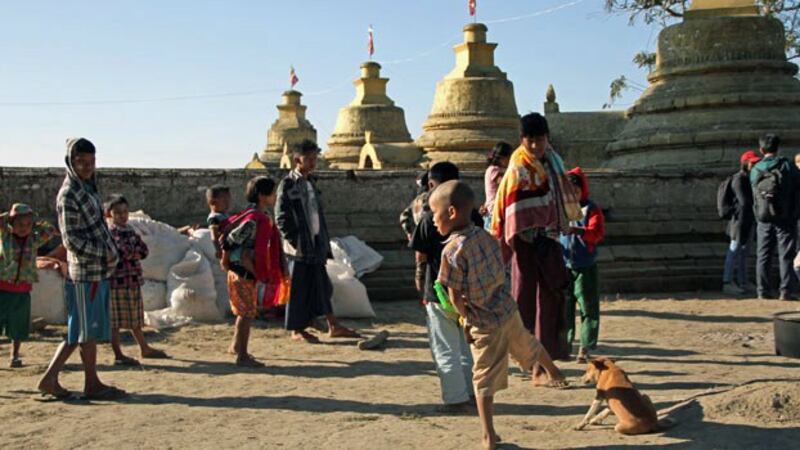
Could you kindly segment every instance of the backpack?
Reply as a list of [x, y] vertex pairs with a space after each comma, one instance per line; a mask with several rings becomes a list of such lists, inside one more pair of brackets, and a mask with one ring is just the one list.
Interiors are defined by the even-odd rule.
[[782, 165], [771, 170], [767, 171], [763, 171], [758, 174], [754, 188], [754, 196], [755, 214], [758, 221], [762, 222], [771, 223], [784, 222], [793, 218], [793, 204], [794, 194], [792, 191], [792, 182], [790, 173], [785, 173], [781, 170]]
[[727, 220], [733, 218], [736, 207], [736, 198], [732, 188], [733, 174], [721, 182], [717, 191], [717, 209], [720, 219]]

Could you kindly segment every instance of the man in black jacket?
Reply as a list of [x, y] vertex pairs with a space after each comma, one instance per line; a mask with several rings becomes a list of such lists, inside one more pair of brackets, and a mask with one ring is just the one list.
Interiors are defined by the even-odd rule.
[[340, 325], [333, 314], [331, 301], [333, 287], [326, 270], [327, 259], [332, 259], [327, 227], [320, 198], [320, 192], [310, 177], [316, 167], [320, 149], [313, 141], [305, 140], [293, 148], [293, 159], [295, 167], [281, 182], [278, 188], [275, 208], [276, 222], [283, 239], [286, 252], [293, 262], [290, 300], [287, 309], [285, 326], [287, 330], [292, 330], [292, 340], [318, 343], [319, 339], [306, 330], [317, 317], [325, 315], [329, 326], [329, 337], [360, 337], [355, 331]]

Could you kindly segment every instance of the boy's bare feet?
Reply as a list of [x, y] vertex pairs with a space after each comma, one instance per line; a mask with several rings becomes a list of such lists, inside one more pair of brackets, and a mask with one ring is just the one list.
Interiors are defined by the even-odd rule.
[[493, 450], [496, 448], [498, 443], [502, 441], [500, 437], [497, 433], [494, 433], [492, 437], [484, 435], [483, 440], [483, 445], [484, 449]]
[[333, 327], [332, 326], [328, 334], [330, 338], [358, 338], [362, 336], [354, 330], [340, 325], [337, 325]]
[[299, 331], [293, 331], [291, 337], [292, 340], [299, 342], [305, 342], [311, 344], [316, 344], [320, 343], [320, 339], [304, 330]]
[[532, 385], [539, 387], [548, 387], [560, 389], [570, 386], [566, 379], [560, 371], [558, 371], [552, 375], [543, 370], [537, 372], [535, 369], [532, 379]]

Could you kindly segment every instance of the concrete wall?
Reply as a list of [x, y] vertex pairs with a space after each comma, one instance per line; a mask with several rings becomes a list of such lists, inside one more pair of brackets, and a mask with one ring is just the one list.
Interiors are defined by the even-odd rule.
[[[713, 288], [718, 286], [725, 249], [722, 222], [716, 218], [715, 199], [716, 187], [725, 174], [703, 173], [595, 170], [589, 172], [593, 199], [603, 207], [607, 215], [607, 240], [600, 250], [602, 286], [605, 292], [677, 290]], [[330, 227], [334, 236], [356, 235], [384, 254], [386, 262], [380, 271], [367, 277], [365, 281], [373, 298], [413, 298], [413, 257], [405, 246], [404, 237], [398, 226], [398, 214], [413, 198], [415, 171], [381, 172], [359, 171], [319, 172], [319, 186], [322, 191]], [[283, 172], [274, 171], [159, 169], [100, 169], [99, 182], [102, 194], [118, 192], [127, 196], [133, 209], [142, 209], [156, 219], [175, 225], [204, 222], [207, 212], [204, 197], [205, 187], [218, 183], [232, 187], [235, 205], [244, 206], [243, 191], [246, 181], [253, 176], [267, 173], [278, 179]], [[54, 218], [55, 197], [64, 176], [64, 169], [7, 168], [0, 168], [0, 209], [7, 210], [11, 203], [18, 201], [28, 202], [45, 217]], [[482, 198], [482, 172], [467, 172], [463, 176]]]

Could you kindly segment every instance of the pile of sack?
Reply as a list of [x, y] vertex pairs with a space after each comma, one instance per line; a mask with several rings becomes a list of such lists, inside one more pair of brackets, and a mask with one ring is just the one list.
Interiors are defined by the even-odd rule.
[[[183, 235], [169, 225], [153, 220], [141, 211], [130, 214], [129, 222], [149, 248], [149, 256], [142, 261], [144, 284], [142, 288], [146, 324], [155, 328], [167, 328], [179, 326], [193, 321], [206, 322], [220, 321], [231, 314], [225, 273], [219, 265], [209, 229], [192, 230], [190, 237]], [[327, 270], [334, 286], [333, 305], [335, 314], [340, 317], [365, 318], [375, 317], [365, 287], [357, 278], [378, 268], [382, 262], [382, 256], [353, 236], [331, 240], [334, 259], [328, 263]], [[32, 290], [32, 317], [43, 317], [49, 323], [66, 323], [63, 278], [57, 271], [39, 268], [39, 279]]]

